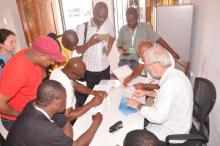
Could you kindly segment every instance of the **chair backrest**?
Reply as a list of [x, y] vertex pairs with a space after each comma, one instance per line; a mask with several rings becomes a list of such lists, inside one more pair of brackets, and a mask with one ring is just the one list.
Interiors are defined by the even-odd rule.
[[211, 111], [215, 103], [216, 99], [216, 90], [212, 82], [207, 79], [197, 77], [195, 80], [193, 92], [194, 92], [194, 102], [193, 115], [195, 119], [199, 122], [199, 128], [198, 130], [206, 139], [208, 142], [209, 136], [209, 114]]
[[190, 62], [188, 61], [183, 60], [179, 59], [177, 61], [176, 59], [176, 64], [180, 66], [181, 66], [181, 70], [187, 75], [188, 75], [190, 64]]

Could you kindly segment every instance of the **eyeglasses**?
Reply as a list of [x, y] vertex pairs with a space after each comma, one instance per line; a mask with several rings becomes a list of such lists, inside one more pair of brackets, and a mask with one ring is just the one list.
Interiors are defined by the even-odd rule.
[[155, 61], [146, 65], [145, 63], [145, 69], [148, 69], [149, 66], [153, 64], [158, 63], [158, 61]]

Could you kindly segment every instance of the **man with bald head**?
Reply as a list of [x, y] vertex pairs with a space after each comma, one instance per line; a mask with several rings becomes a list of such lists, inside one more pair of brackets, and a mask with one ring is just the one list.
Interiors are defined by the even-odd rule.
[[[93, 13], [93, 16], [87, 24], [89, 25], [82, 24], [77, 27], [77, 33], [79, 38], [79, 42], [77, 48], [77, 52], [83, 54], [83, 61], [86, 65], [86, 69], [85, 80], [87, 84], [87, 87], [91, 88], [91, 89], [103, 79], [110, 79], [110, 65], [107, 57], [109, 53], [111, 50], [115, 37], [115, 32], [114, 25], [108, 19], [108, 8], [105, 2], [99, 2], [95, 4], [95, 5]], [[83, 104], [84, 103], [87, 97], [86, 95], [84, 98], [79, 99], [80, 101], [81, 99]]]
[[68, 61], [71, 58], [75, 56], [77, 56], [76, 52], [73, 51], [75, 50], [78, 43], [78, 37], [75, 31], [68, 29], [70, 30], [65, 30], [62, 35], [58, 36], [57, 35], [53, 33], [49, 33], [48, 36], [49, 36], [58, 42], [60, 46], [62, 55], [66, 58], [65, 59], [63, 62], [56, 62], [56, 64], [54, 64], [49, 68], [49, 72], [53, 72], [51, 71], [53, 70], [60, 67], [60, 66], [64, 66]]
[[[66, 90], [67, 97], [66, 108], [65, 114], [69, 121], [73, 121], [75, 120], [86, 112], [91, 108], [101, 104], [105, 96], [107, 96], [107, 93], [103, 91], [96, 91], [86, 87], [75, 80], [77, 80], [83, 77], [86, 71], [86, 67], [82, 60], [78, 58], [71, 58], [66, 65], [62, 68], [55, 69], [51, 74], [50, 76], [50, 80], [55, 80], [59, 82], [63, 85]], [[74, 95], [74, 88], [78, 93], [90, 94], [95, 96], [91, 101], [81, 107], [75, 109], [72, 107], [74, 107], [76, 103], [76, 99]]]
[[[192, 122], [193, 98], [192, 86], [189, 80], [185, 74], [181, 71], [171, 67], [171, 63], [170, 58], [168, 52], [164, 49], [160, 47], [152, 47], [145, 50], [144, 56], [145, 70], [150, 73], [152, 77], [160, 80], [159, 83], [160, 88], [158, 91], [152, 90], [145, 90], [137, 89], [133, 95], [133, 96], [137, 97], [146, 96], [156, 97], [152, 106], [147, 106], [134, 99], [128, 99], [127, 105], [137, 109], [150, 123], [147, 125], [146, 129], [155, 134], [163, 145], [166, 145], [165, 139], [168, 135], [177, 134], [188, 134], [191, 128]], [[175, 143], [181, 143], [184, 141], [175, 141]]]
[[145, 40], [153, 44], [157, 43], [167, 49], [172, 55], [175, 59], [179, 59], [179, 55], [166, 43], [166, 41], [161, 38], [148, 24], [144, 23], [138, 22], [138, 14], [137, 9], [131, 7], [127, 9], [126, 13], [127, 25], [125, 25], [120, 29], [119, 36], [117, 41], [117, 45], [120, 53], [120, 57], [119, 66], [126, 65], [130, 66], [133, 70], [138, 64], [138, 61], [139, 57], [136, 53], [135, 49], [136, 50], [141, 42], [141, 41]]
[[[153, 44], [149, 42], [144, 40], [144, 41], [141, 42], [136, 51], [138, 56], [140, 57], [138, 63], [138, 64], [134, 70], [133, 71], [131, 75], [129, 75], [126, 79], [125, 77], [124, 84], [126, 85], [135, 78], [139, 76], [143, 70], [144, 68], [144, 56], [143, 58], [144, 52], [145, 50], [151, 47], [153, 47]], [[155, 89], [159, 89], [159, 86], [156, 84], [149, 84], [137, 83], [136, 85], [135, 83], [135, 88], [138, 89], [146, 89], [148, 90], [153, 89], [151, 90]], [[172, 67], [175, 67], [175, 61], [172, 55], [168, 52], [169, 56], [170, 56], [171, 64]], [[149, 73], [147, 76], [148, 78], [152, 78]]]
[[24, 110], [21, 114], [17, 119], [14, 125], [11, 130], [10, 130], [6, 140], [5, 146], [87, 146], [89, 145], [97, 130], [102, 121], [102, 116], [99, 112], [91, 117], [93, 121], [91, 125], [87, 131], [75, 141], [73, 141], [73, 130], [70, 124], [67, 119], [63, 114], [65, 109], [66, 101], [66, 93], [65, 89], [59, 82], [51, 80], [46, 80], [39, 85], [37, 92], [37, 99], [28, 103]]

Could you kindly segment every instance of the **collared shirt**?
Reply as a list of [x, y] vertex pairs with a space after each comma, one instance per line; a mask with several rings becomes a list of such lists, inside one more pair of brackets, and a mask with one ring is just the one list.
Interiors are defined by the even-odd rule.
[[[120, 30], [119, 35], [117, 42], [117, 46], [121, 46], [125, 49], [133, 48], [137, 49], [141, 41], [145, 40], [151, 42], [153, 45], [160, 37], [150, 26], [145, 23], [138, 23], [136, 32], [134, 38], [134, 40], [132, 41], [132, 36], [133, 36], [135, 31], [133, 33], [131, 30], [129, 26], [128, 25], [124, 25]], [[139, 58], [135, 52], [134, 54], [127, 56], [126, 56], [122, 54], [120, 55], [120, 59], [135, 60], [139, 61], [138, 60]], [[133, 46], [132, 43], [133, 42]]]
[[73, 107], [75, 107], [76, 99], [74, 93], [74, 89], [72, 84], [72, 80], [69, 79], [65, 73], [63, 73], [61, 69], [63, 68], [61, 67], [62, 68], [58, 68], [54, 70], [51, 74], [49, 79], [52, 80], [53, 80], [57, 81], [63, 85], [66, 91], [67, 100], [66, 101], [66, 109]]
[[[83, 54], [83, 60], [86, 65], [87, 70], [90, 71], [95, 72], [99, 72], [104, 70], [109, 66], [109, 62], [105, 52], [104, 54], [103, 51], [103, 49], [107, 48], [108, 43], [107, 41], [103, 41], [89, 47]], [[92, 21], [91, 19], [88, 23], [87, 33], [86, 42], [94, 35], [97, 34], [108, 34], [112, 37], [115, 37], [115, 30], [113, 24], [108, 20], [105, 21], [99, 29], [92, 23]], [[86, 25], [82, 24], [78, 26], [77, 30], [77, 34], [79, 38], [79, 41], [78, 46], [83, 45], [84, 41], [84, 34], [85, 26]]]
[[50, 122], [54, 122], [49, 116], [47, 113], [48, 112], [46, 112], [42, 109], [38, 107], [36, 105], [33, 107], [47, 117], [50, 121]]
[[[189, 80], [184, 73], [174, 68], [168, 67], [164, 73], [159, 83], [160, 88], [154, 101], [154, 103], [151, 107], [145, 106], [141, 107], [140, 113], [150, 121], [150, 122], [146, 128], [148, 130], [155, 134], [160, 140], [165, 141], [166, 136], [174, 134], [188, 134], [191, 128], [192, 122], [193, 100], [193, 93], [191, 84]], [[182, 141], [173, 141], [176, 142], [184, 142]]]

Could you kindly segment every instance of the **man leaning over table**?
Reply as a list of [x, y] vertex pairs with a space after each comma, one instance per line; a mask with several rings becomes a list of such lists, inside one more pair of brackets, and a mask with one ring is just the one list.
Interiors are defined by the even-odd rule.
[[123, 26], [120, 30], [117, 42], [118, 49], [120, 53], [120, 57], [119, 66], [126, 65], [130, 66], [133, 70], [138, 64], [138, 61], [140, 56], [137, 55], [136, 50], [141, 42], [141, 41], [145, 40], [152, 43], [152, 44], [157, 43], [164, 47], [170, 52], [175, 59], [176, 61], [179, 57], [179, 55], [168, 45], [166, 41], [155, 32], [148, 24], [144, 23], [138, 22], [138, 14], [137, 9], [131, 7], [126, 10], [126, 14], [127, 24]]
[[18, 117], [16, 121], [10, 131], [6, 139], [5, 146], [88, 146], [92, 140], [94, 136], [102, 121], [102, 116], [99, 112], [91, 117], [93, 122], [92, 123], [88, 130], [83, 133], [79, 138], [73, 141], [73, 130], [70, 124], [66, 118], [62, 113], [64, 112], [66, 103], [66, 93], [65, 89], [59, 82], [50, 80], [45, 80], [47, 81], [42, 82], [37, 91], [37, 99], [27, 104], [22, 113]]
[[[102, 103], [102, 102], [104, 98], [108, 94], [104, 91], [99, 91], [93, 90], [81, 84], [76, 81], [77, 80], [84, 76], [84, 75], [86, 71], [86, 67], [82, 60], [78, 58], [71, 58], [68, 62], [64, 67], [58, 68], [53, 71], [50, 76], [50, 80], [55, 80], [62, 84], [64, 87], [66, 91], [66, 95], [67, 99], [66, 106], [65, 115], [68, 119], [71, 122], [75, 120], [79, 117], [83, 115], [85, 113], [91, 108], [97, 106]], [[91, 101], [80, 107], [76, 108], [73, 107], [75, 107], [76, 99], [74, 95], [75, 90], [79, 92], [79, 93], [90, 94], [95, 96]]]
[[58, 43], [51, 38], [47, 36], [41, 36], [32, 43], [32, 47], [24, 49], [19, 52], [14, 56], [10, 59], [4, 67], [2, 71], [0, 82], [0, 113], [3, 126], [8, 130], [10, 129], [14, 122], [16, 118], [22, 111], [25, 105], [30, 101], [36, 98], [37, 92], [37, 88], [40, 83], [45, 76], [45, 68], [52, 64], [56, 62], [61, 62], [64, 60], [64, 56], [61, 55], [60, 49]]
[[[137, 98], [145, 95], [155, 97], [154, 104], [151, 106], [146, 106], [140, 103], [134, 99], [128, 99], [127, 105], [138, 109], [141, 114], [150, 122], [146, 127], [146, 129], [156, 135], [160, 141], [161, 144], [165, 146], [166, 145], [165, 140], [166, 136], [173, 134], [188, 134], [191, 128], [192, 122], [193, 98], [193, 93], [191, 84], [189, 80], [184, 73], [174, 68], [170, 67], [171, 65], [168, 53], [165, 49], [157, 47], [152, 47], [144, 51], [146, 52], [144, 54], [145, 65], [145, 69], [155, 78], [160, 80], [159, 84], [160, 88], [157, 92], [154, 90], [149, 91], [147, 90], [143, 90], [137, 89], [134, 94]], [[181, 143], [184, 141], [175, 141], [175, 143]]]

